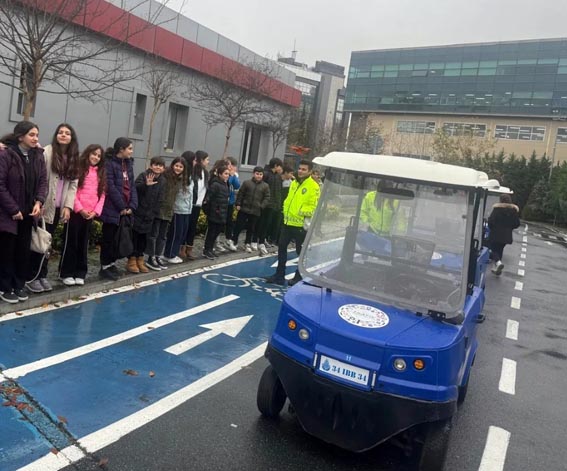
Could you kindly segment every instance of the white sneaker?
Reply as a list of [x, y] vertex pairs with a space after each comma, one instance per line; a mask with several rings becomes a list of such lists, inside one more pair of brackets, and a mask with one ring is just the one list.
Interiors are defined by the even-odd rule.
[[267, 255], [268, 253], [268, 251], [265, 245], [266, 244], [261, 244], [260, 243], [259, 248], [261, 255]]
[[235, 252], [237, 251], [237, 248], [233, 241], [229, 239], [229, 240], [226, 241], [226, 245], [227, 247], [230, 251]]
[[251, 247], [253, 251], [257, 251], [258, 249], [258, 244], [255, 242], [254, 241], [251, 245]]
[[81, 286], [85, 284], [85, 280], [82, 278], [75, 278], [75, 283], [76, 285], [80, 285]]
[[504, 268], [504, 264], [500, 261], [497, 261], [495, 267], [491, 270], [492, 272], [493, 273], [498, 276], [501, 275], [502, 272]]
[[245, 244], [245, 251], [249, 253], [253, 252], [252, 251], [252, 248], [250, 244]]
[[76, 283], [75, 278], [71, 277], [67, 277], [62, 280], [62, 282], [67, 286], [74, 286]]
[[217, 242], [214, 247], [214, 250], [220, 253], [223, 253], [227, 251], [227, 249], [221, 243], [217, 241]]
[[179, 264], [183, 262], [183, 261], [180, 257], [176, 256], [172, 258], [165, 258], [165, 259], [168, 263], [175, 264]]

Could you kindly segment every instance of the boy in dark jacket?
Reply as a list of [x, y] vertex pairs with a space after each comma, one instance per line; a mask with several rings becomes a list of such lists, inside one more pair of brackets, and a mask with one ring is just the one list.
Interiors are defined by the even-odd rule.
[[149, 272], [148, 267], [158, 271], [160, 270], [159, 266], [156, 268], [151, 265], [152, 260], [148, 260], [148, 266], [144, 262], [144, 253], [146, 252], [148, 237], [152, 229], [154, 219], [158, 217], [164, 194], [164, 187], [162, 175], [165, 169], [165, 160], [161, 157], [153, 157], [150, 161], [150, 167], [136, 178], [135, 184], [138, 195], [138, 207], [134, 213], [133, 238], [134, 252], [129, 258], [127, 266], [127, 270], [132, 273], [145, 273]]
[[513, 204], [510, 196], [506, 194], [500, 195], [500, 202], [494, 205], [488, 220], [488, 225], [490, 230], [489, 241], [489, 245], [491, 249], [491, 258], [496, 263], [492, 271], [495, 275], [500, 275], [504, 269], [504, 265], [501, 261], [505, 245], [513, 243], [512, 231], [520, 226], [519, 212], [519, 208]]
[[273, 242], [278, 238], [282, 201], [282, 188], [283, 184], [281, 176], [283, 169], [283, 163], [281, 159], [277, 158], [272, 158], [264, 170], [263, 181], [268, 184], [270, 193], [270, 201], [263, 210], [257, 224], [258, 242], [259, 246], [254, 242], [252, 245], [252, 250], [259, 250], [262, 255], [267, 255], [266, 243], [268, 240]]
[[232, 238], [227, 241], [228, 248], [232, 251], [236, 251], [240, 232], [246, 227], [245, 251], [252, 252], [252, 248], [251, 243], [255, 241], [256, 223], [261, 214], [263, 209], [266, 208], [270, 201], [270, 190], [268, 184], [263, 181], [263, 168], [258, 166], [254, 168], [252, 178], [243, 183], [237, 195], [235, 206], [238, 211], [236, 222]]
[[208, 225], [203, 254], [204, 257], [213, 260], [216, 255], [213, 251], [214, 244], [218, 236], [224, 228], [226, 221], [229, 199], [229, 192], [228, 181], [230, 174], [228, 167], [225, 163], [221, 163], [216, 167], [214, 176], [210, 180], [206, 196], [207, 202], [207, 217]]

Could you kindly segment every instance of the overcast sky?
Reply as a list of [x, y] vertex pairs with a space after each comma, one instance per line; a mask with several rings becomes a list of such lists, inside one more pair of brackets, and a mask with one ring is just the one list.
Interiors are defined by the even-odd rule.
[[[567, 37], [567, 6], [565, 0], [331, 0], [186, 0], [181, 13], [260, 54], [276, 58], [278, 54], [289, 56], [295, 40], [299, 61], [314, 65], [316, 60], [325, 60], [348, 67], [351, 51], [373, 49], [540, 38]], [[176, 10], [183, 4], [183, 0], [169, 0], [167, 5]]]

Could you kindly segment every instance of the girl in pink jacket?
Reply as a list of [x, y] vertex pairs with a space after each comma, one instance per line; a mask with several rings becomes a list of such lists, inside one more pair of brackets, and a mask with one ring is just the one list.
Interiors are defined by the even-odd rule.
[[96, 144], [90, 144], [82, 153], [79, 159], [79, 174], [78, 187], [74, 204], [74, 210], [71, 215], [64, 238], [63, 250], [60, 263], [60, 275], [64, 284], [68, 286], [83, 285], [87, 273], [88, 263], [87, 259], [90, 229], [94, 218], [100, 216], [105, 200], [105, 184], [106, 180], [103, 148]]

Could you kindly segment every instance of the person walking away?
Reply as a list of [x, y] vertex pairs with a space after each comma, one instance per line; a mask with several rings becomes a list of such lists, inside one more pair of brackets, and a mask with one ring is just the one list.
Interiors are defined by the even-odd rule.
[[171, 166], [172, 172], [179, 181], [178, 188], [173, 208], [173, 217], [172, 222], [169, 227], [164, 256], [166, 261], [173, 264], [182, 263], [183, 260], [177, 255], [186, 238], [193, 201], [193, 181], [189, 177], [186, 167], [186, 160], [182, 157], [173, 159]]
[[174, 206], [177, 194], [182, 183], [182, 180], [171, 165], [164, 173], [164, 196], [161, 201], [158, 214], [154, 220], [148, 240], [148, 250], [149, 260], [148, 264], [153, 270], [157, 266], [162, 270], [168, 268], [164, 255], [169, 226], [174, 215]]
[[[298, 178], [292, 182], [288, 195], [284, 203], [284, 220], [279, 239], [278, 248], [278, 262], [276, 273], [266, 278], [266, 282], [281, 285], [285, 285], [285, 274], [287, 259], [287, 247], [292, 240], [295, 241], [297, 255], [299, 255], [306, 235], [306, 230], [315, 211], [319, 199], [320, 193], [319, 185], [310, 177], [313, 167], [312, 161], [306, 160], [301, 160], [298, 169]], [[303, 278], [296, 269], [294, 277], [288, 284], [292, 286]]]
[[[158, 217], [161, 205], [163, 202], [165, 186], [162, 175], [165, 169], [165, 161], [163, 157], [155, 156], [151, 158], [149, 168], [136, 177], [135, 185], [138, 196], [138, 206], [133, 216], [134, 220], [133, 227], [133, 242], [134, 250], [127, 263], [127, 271], [131, 273], [148, 273], [150, 268], [156, 271], [162, 270], [152, 259], [150, 252], [147, 248], [154, 221]], [[144, 254], [147, 252], [149, 256], [147, 266], [144, 259]]]
[[228, 181], [230, 173], [227, 165], [221, 165], [216, 168], [216, 174], [211, 177], [207, 194], [209, 211], [207, 215], [208, 223], [208, 227], [204, 247], [203, 256], [211, 260], [215, 259], [215, 254], [213, 249], [216, 239], [223, 229], [226, 221], [228, 206], [229, 191], [228, 186]]
[[266, 242], [273, 241], [277, 238], [277, 234], [279, 231], [280, 215], [282, 200], [282, 180], [281, 175], [283, 171], [283, 164], [280, 158], [272, 158], [264, 170], [264, 182], [268, 183], [270, 194], [270, 200], [268, 204], [262, 211], [258, 224], [258, 246], [253, 242], [252, 247], [253, 251], [259, 249], [262, 256], [267, 254]]
[[107, 193], [100, 219], [103, 221], [100, 259], [101, 267], [99, 277], [115, 281], [122, 275], [115, 264], [118, 258], [115, 251], [114, 242], [119, 225], [121, 217], [131, 217], [138, 205], [137, 192], [134, 183], [132, 155], [133, 151], [133, 144], [130, 139], [123, 137], [118, 137], [112, 148], [108, 148], [105, 154], [106, 183]]
[[74, 203], [74, 209], [67, 224], [67, 229], [64, 242], [65, 250], [61, 258], [59, 270], [64, 284], [68, 286], [83, 285], [88, 271], [88, 256], [89, 236], [93, 220], [101, 215], [105, 199], [106, 174], [103, 157], [104, 153], [102, 146], [94, 143], [85, 148], [78, 160], [78, 186]]
[[237, 160], [233, 157], [229, 156], [225, 158], [225, 160], [228, 166], [230, 175], [228, 180], [229, 194], [229, 203], [227, 213], [227, 218], [224, 230], [225, 242], [223, 247], [219, 239], [214, 249], [222, 252], [226, 251], [225, 245], [230, 251], [229, 241], [231, 240], [235, 225], [234, 220], [234, 212], [236, 197], [236, 195], [241, 186], [241, 184], [238, 173]]
[[209, 174], [207, 168], [209, 164], [209, 157], [207, 152], [200, 150], [195, 153], [195, 159], [193, 162], [193, 166], [189, 168], [191, 177], [193, 181], [193, 208], [191, 212], [187, 234], [184, 247], [180, 251], [181, 256], [185, 255], [188, 260], [194, 260], [197, 258], [192, 255], [195, 235], [196, 236], [199, 217], [201, 213], [201, 207], [207, 191], [209, 179]]
[[512, 244], [513, 240], [512, 231], [520, 226], [519, 207], [513, 204], [510, 195], [503, 193], [500, 197], [500, 202], [495, 204], [488, 219], [488, 225], [490, 230], [489, 241], [489, 245], [491, 249], [491, 257], [495, 264], [491, 271], [498, 276], [502, 273], [504, 266], [502, 262], [503, 252], [505, 245]]
[[39, 127], [30, 121], [23, 121], [16, 124], [13, 133], [3, 137], [0, 141], [3, 145], [0, 151], [0, 298], [11, 305], [28, 299], [24, 287], [29, 271], [31, 252], [30, 247], [32, 230], [34, 219], [39, 216], [47, 194], [47, 174], [42, 149], [38, 146], [39, 134]]
[[263, 179], [264, 168], [258, 166], [253, 169], [253, 175], [251, 179], [244, 182], [241, 187], [237, 195], [235, 203], [238, 212], [235, 227], [233, 233], [232, 238], [227, 240], [227, 246], [232, 251], [237, 251], [238, 239], [241, 231], [246, 227], [245, 248], [246, 252], [252, 252], [251, 242], [256, 229], [256, 224], [264, 208], [266, 208], [270, 200], [270, 190], [268, 184]]
[[[45, 147], [44, 154], [48, 183], [48, 194], [42, 211], [47, 230], [53, 235], [60, 221], [64, 224], [64, 241], [67, 239], [66, 235], [69, 228], [67, 224], [74, 207], [74, 202], [77, 189], [79, 160], [79, 151], [77, 135], [72, 126], [66, 123], [58, 124], [51, 143]], [[47, 278], [49, 258], [37, 253], [32, 253], [31, 263], [26, 288], [33, 293], [39, 293], [53, 290]], [[64, 258], [68, 246], [64, 242], [62, 251], [60, 261]]]

